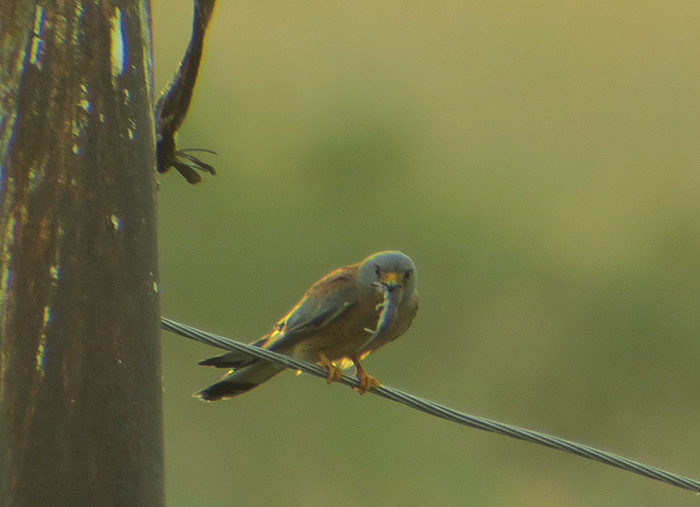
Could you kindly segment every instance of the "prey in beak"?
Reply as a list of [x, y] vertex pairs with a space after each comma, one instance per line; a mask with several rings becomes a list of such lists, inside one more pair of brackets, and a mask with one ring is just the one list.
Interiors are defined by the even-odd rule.
[[376, 310], [380, 313], [375, 331], [368, 328], [364, 329], [373, 335], [372, 339], [384, 333], [397, 319], [399, 313], [398, 308], [403, 294], [403, 274], [395, 272], [384, 272], [377, 268], [377, 274], [380, 280], [372, 284], [383, 297], [383, 301], [376, 306]]

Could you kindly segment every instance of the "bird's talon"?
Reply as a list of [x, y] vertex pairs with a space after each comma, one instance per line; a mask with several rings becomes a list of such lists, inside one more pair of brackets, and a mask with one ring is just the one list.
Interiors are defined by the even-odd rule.
[[357, 374], [357, 377], [359, 382], [358, 386], [353, 388], [361, 395], [368, 392], [372, 385], [377, 386], [381, 385], [375, 378], [369, 375], [363, 370]]
[[333, 382], [338, 381], [340, 380], [342, 376], [342, 372], [334, 365], [332, 364], [327, 365], [329, 372], [326, 380], [327, 384], [331, 384]]
[[322, 366], [326, 366], [328, 369], [328, 375], [326, 379], [327, 384], [330, 384], [335, 381], [339, 381], [342, 377], [342, 373], [338, 367], [331, 361], [323, 351], [319, 351], [319, 357], [320, 361], [319, 362]]

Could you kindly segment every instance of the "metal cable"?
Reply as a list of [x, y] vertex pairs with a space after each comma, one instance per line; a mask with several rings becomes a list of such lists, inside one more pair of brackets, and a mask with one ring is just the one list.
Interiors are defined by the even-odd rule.
[[[553, 436], [463, 413], [428, 400], [417, 397], [390, 387], [373, 385], [370, 389], [372, 393], [390, 400], [398, 402], [425, 413], [467, 426], [500, 434], [567, 452], [625, 470], [681, 488], [700, 493], [700, 482], [585, 445]], [[294, 370], [300, 370], [317, 377], [326, 378], [328, 374], [327, 369], [312, 363], [295, 359], [275, 352], [234, 341], [221, 336], [209, 333], [163, 317], [160, 322], [162, 328], [187, 338], [223, 349], [241, 352], [260, 359], [272, 361]], [[356, 388], [359, 384], [356, 377], [343, 374], [338, 382]]]

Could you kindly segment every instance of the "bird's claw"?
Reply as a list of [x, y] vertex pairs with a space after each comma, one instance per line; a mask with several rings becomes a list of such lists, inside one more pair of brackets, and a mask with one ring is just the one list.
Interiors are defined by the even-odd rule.
[[353, 388], [361, 395], [368, 392], [372, 385], [377, 386], [381, 385], [377, 379], [369, 375], [363, 370], [357, 373], [357, 377], [359, 382], [358, 386]]
[[331, 361], [323, 351], [319, 351], [319, 365], [328, 367], [328, 375], [326, 379], [327, 384], [330, 384], [335, 381], [339, 381], [342, 377], [342, 373], [340, 369]]
[[369, 391], [372, 385], [378, 386], [382, 385], [374, 377], [370, 376], [362, 366], [359, 356], [352, 356], [351, 359], [355, 365], [356, 371], [356, 375], [359, 382], [358, 386], [353, 388], [360, 394], [364, 394]]
[[342, 378], [342, 373], [338, 367], [331, 363], [327, 365], [328, 371], [328, 375], [326, 379], [327, 384], [331, 384], [333, 382], [338, 381]]

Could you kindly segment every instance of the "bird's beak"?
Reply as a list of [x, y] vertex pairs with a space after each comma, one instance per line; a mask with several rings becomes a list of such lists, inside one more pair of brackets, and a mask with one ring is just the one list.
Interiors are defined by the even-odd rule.
[[392, 272], [387, 272], [381, 274], [381, 286], [385, 287], [386, 291], [390, 293], [394, 291], [395, 289], [403, 287], [402, 283], [402, 276], [400, 273]]

